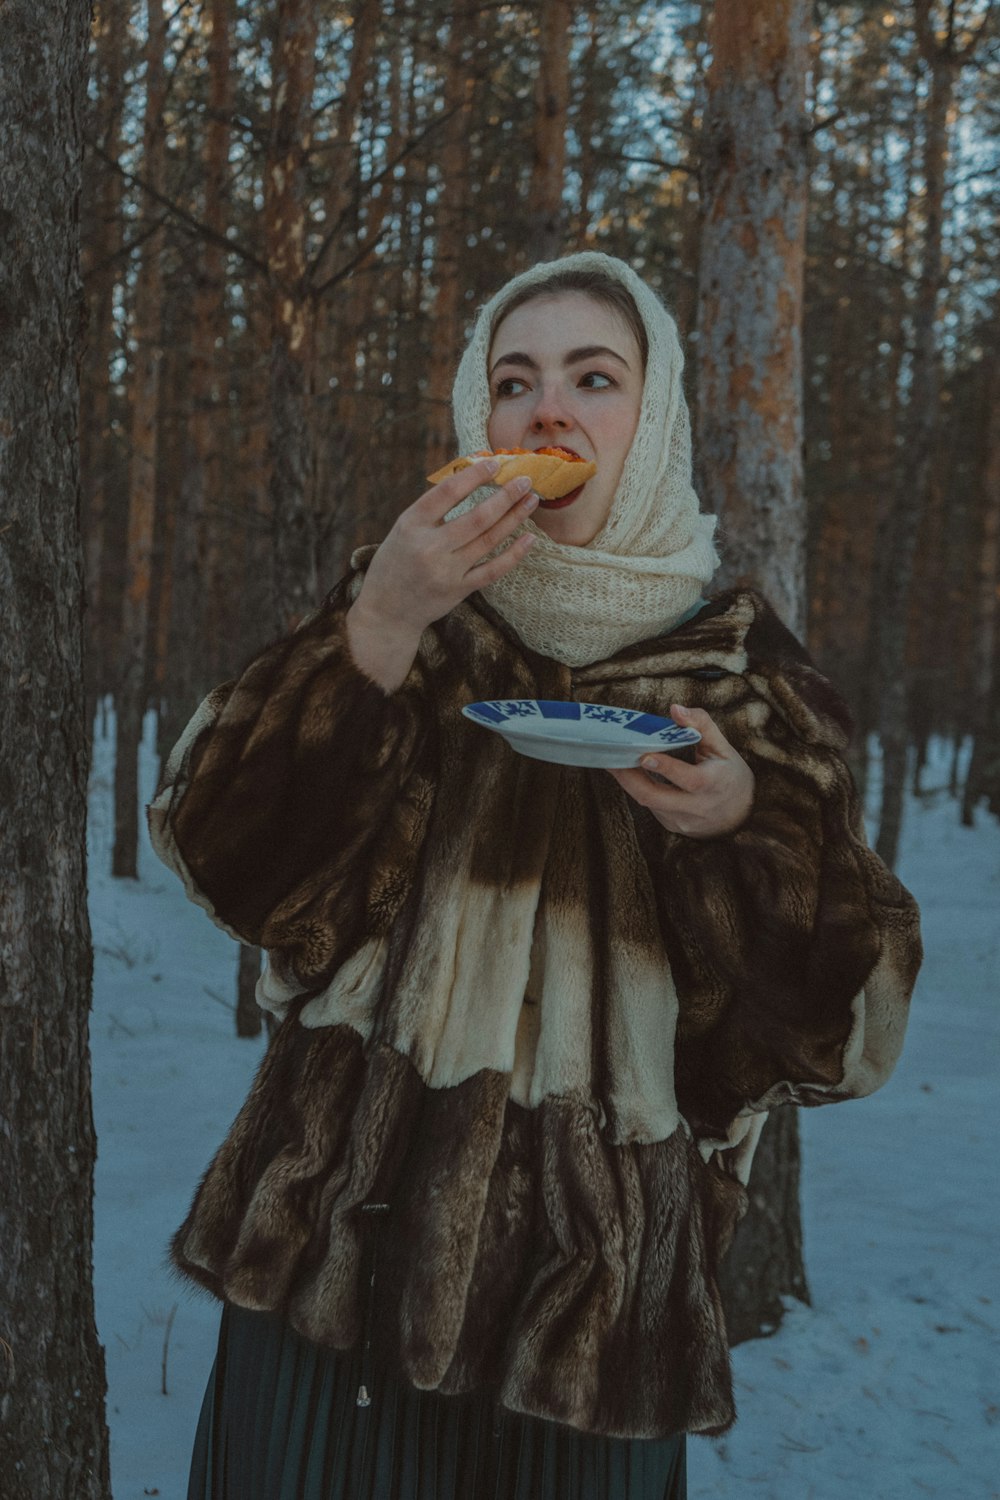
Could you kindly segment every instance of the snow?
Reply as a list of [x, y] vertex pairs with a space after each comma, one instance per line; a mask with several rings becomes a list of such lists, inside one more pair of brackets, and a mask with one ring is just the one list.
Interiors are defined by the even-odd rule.
[[[792, 1302], [779, 1333], [733, 1352], [740, 1422], [724, 1439], [689, 1439], [690, 1500], [912, 1500], [925, 1495], [980, 1500], [1000, 1497], [998, 1198], [995, 1158], [986, 1129], [997, 1080], [1000, 967], [1000, 825], [981, 812], [974, 830], [960, 828], [955, 805], [941, 789], [909, 803], [899, 872], [922, 904], [927, 954], [902, 1060], [888, 1086], [868, 1100], [802, 1113], [804, 1233], [812, 1307]], [[235, 990], [236, 946], [184, 897], [180, 882], [155, 859], [143, 828], [138, 881], [111, 879], [113, 720], [95, 740], [89, 836], [91, 917], [96, 952], [92, 1033], [95, 1118], [99, 1143], [95, 1212], [95, 1279], [98, 1327], [106, 1351], [114, 1500], [185, 1500], [188, 1457], [217, 1334], [218, 1305], [180, 1284], [167, 1267], [167, 1246], [204, 1168], [241, 1104], [264, 1049], [264, 1039], [237, 1040], [230, 1005]], [[143, 802], [151, 796], [157, 771], [150, 718], [140, 766]], [[943, 747], [924, 781], [942, 786], [948, 772]]]

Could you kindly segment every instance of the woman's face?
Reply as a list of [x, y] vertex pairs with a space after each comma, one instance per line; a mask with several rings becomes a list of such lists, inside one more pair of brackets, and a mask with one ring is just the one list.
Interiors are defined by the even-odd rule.
[[582, 546], [597, 536], [608, 516], [638, 422], [644, 380], [639, 345], [624, 320], [611, 308], [581, 291], [542, 294], [509, 313], [496, 328], [488, 358], [491, 409], [487, 435], [492, 448], [561, 446], [597, 464], [597, 473], [578, 490], [558, 501], [541, 500], [532, 520], [556, 542]]

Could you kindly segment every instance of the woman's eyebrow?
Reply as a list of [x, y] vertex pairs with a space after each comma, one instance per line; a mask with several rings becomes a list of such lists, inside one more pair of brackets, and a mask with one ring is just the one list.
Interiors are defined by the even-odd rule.
[[[563, 361], [565, 367], [582, 360], [603, 356], [610, 357], [619, 361], [626, 369], [630, 369], [626, 360], [615, 351], [604, 346], [588, 345], [569, 351]], [[511, 352], [500, 357], [495, 363], [490, 373], [491, 375], [503, 365], [516, 364], [536, 371], [540, 368], [530, 355], [522, 352]]]

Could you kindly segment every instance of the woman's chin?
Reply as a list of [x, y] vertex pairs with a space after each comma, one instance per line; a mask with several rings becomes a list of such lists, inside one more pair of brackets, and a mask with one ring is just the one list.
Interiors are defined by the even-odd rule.
[[560, 544], [582, 546], [588, 544], [597, 534], [606, 519], [605, 513], [595, 514], [595, 506], [578, 501], [564, 509], [545, 509], [542, 505], [538, 506], [532, 518], [536, 526], [554, 541]]

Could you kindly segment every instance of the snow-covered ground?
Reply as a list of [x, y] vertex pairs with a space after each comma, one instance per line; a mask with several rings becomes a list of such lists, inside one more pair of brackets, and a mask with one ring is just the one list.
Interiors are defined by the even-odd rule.
[[[974, 832], [959, 827], [954, 804], [940, 793], [908, 807], [900, 872], [923, 906], [926, 955], [903, 1059], [887, 1088], [866, 1101], [802, 1113], [806, 1256], [813, 1306], [793, 1304], [779, 1334], [734, 1351], [739, 1423], [725, 1439], [689, 1441], [690, 1500], [911, 1500], [924, 1495], [970, 1500], [1000, 1498], [1000, 1214], [995, 1145], [988, 1130], [997, 1096], [1000, 981], [1000, 826], [981, 812]], [[139, 882], [110, 879], [112, 737], [95, 739], [90, 828], [91, 914], [96, 952], [93, 1025], [94, 1106], [98, 1137], [95, 1262], [98, 1325], [107, 1355], [114, 1500], [184, 1500], [191, 1440], [215, 1345], [217, 1305], [179, 1285], [166, 1268], [166, 1247], [201, 1173], [243, 1099], [265, 1043], [236, 1039], [230, 1004], [234, 988], [236, 946], [185, 898], [179, 882], [154, 858], [143, 831]], [[156, 765], [148, 737], [142, 761], [142, 798], [151, 796]], [[946, 776], [941, 764], [930, 767], [928, 787]]]

